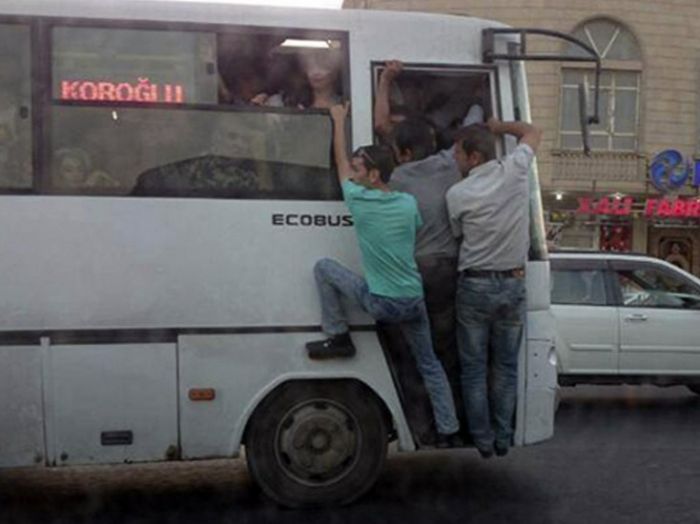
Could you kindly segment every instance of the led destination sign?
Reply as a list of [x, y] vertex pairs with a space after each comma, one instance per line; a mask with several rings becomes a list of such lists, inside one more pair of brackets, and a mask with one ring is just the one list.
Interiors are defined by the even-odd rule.
[[60, 86], [60, 99], [70, 101], [132, 102], [151, 103], [169, 103], [180, 104], [185, 102], [185, 92], [182, 85], [174, 84], [152, 84], [148, 78], [138, 78], [137, 83], [88, 80], [62, 80]]

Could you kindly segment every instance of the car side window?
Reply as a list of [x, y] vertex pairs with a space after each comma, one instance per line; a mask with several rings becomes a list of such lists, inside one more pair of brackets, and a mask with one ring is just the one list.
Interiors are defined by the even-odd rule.
[[551, 299], [552, 304], [573, 305], [606, 305], [605, 281], [603, 270], [568, 270], [552, 270]]
[[617, 269], [616, 274], [622, 297], [622, 304], [629, 307], [651, 307], [685, 309], [700, 309], [700, 288], [689, 281], [669, 271], [648, 267], [642, 267], [635, 269]]

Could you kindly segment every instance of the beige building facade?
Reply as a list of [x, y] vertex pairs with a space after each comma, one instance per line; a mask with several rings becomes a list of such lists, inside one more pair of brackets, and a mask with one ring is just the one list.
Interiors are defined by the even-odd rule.
[[[601, 123], [591, 128], [592, 154], [587, 158], [581, 150], [578, 116], [577, 86], [585, 76], [592, 85], [593, 77], [590, 65], [570, 62], [528, 62], [527, 67], [533, 121], [546, 132], [538, 158], [545, 208], [552, 238], [560, 246], [643, 252], [666, 258], [700, 275], [700, 216], [698, 188], [693, 185], [696, 159], [700, 159], [700, 37], [700, 1], [688, 0], [488, 0], [345, 0], [344, 8], [427, 11], [492, 19], [517, 27], [539, 27], [575, 35], [596, 49], [602, 58]], [[528, 40], [529, 52], [572, 53], [565, 43], [535, 36]], [[659, 164], [661, 190], [651, 181], [650, 166], [658, 154], [668, 150], [676, 151]], [[679, 182], [669, 183], [669, 166], [680, 164], [676, 171]]]

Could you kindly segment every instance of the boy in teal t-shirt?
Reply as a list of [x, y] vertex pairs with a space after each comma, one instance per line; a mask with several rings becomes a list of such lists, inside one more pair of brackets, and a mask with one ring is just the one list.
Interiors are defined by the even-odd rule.
[[322, 326], [329, 339], [307, 343], [309, 357], [316, 359], [353, 356], [355, 352], [340, 299], [343, 295], [354, 300], [376, 320], [398, 324], [413, 354], [429, 395], [438, 432], [438, 446], [460, 445], [457, 435], [459, 427], [451, 391], [444, 369], [434, 353], [421, 279], [414, 257], [416, 231], [422, 224], [415, 198], [408, 194], [389, 190], [387, 183], [393, 169], [392, 153], [387, 147], [369, 146], [358, 149], [351, 160], [347, 159], [344, 126], [349, 106], [338, 105], [330, 109], [334, 125], [334, 152], [345, 201], [353, 217], [360, 248], [366, 280], [332, 259], [323, 259], [315, 264], [314, 273], [319, 290], [322, 308]]

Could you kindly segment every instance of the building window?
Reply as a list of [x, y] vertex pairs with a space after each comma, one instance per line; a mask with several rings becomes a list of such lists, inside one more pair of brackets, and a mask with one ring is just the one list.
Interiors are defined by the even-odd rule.
[[[638, 150], [638, 137], [640, 102], [641, 53], [632, 33], [619, 24], [608, 20], [594, 20], [584, 24], [574, 32], [574, 36], [591, 46], [602, 58], [603, 71], [600, 84], [600, 123], [591, 126], [591, 149], [601, 151], [612, 151], [629, 152]], [[578, 85], [586, 80], [590, 87], [590, 104], [594, 101], [595, 72], [588, 67], [582, 67], [566, 66], [562, 71], [560, 123], [560, 144], [562, 149], [580, 149], [582, 145], [580, 129], [578, 102]], [[565, 53], [571, 57], [585, 56], [584, 52], [576, 46], [570, 44]], [[589, 109], [589, 115], [593, 113], [592, 105]]]

